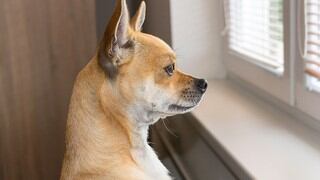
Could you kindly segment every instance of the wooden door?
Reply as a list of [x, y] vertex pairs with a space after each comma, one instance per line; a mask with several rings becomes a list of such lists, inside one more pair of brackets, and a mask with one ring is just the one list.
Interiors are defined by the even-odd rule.
[[86, 64], [93, 54], [96, 48], [95, 1], [89, 0], [0, 0], [0, 179], [11, 180], [21, 179], [40, 180], [58, 179], [60, 172], [64, 149], [64, 133], [69, 99], [76, 74]]

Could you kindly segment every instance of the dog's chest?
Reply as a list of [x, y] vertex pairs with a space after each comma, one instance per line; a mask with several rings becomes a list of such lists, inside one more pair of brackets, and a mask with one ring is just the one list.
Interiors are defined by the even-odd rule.
[[153, 150], [149, 145], [147, 145], [143, 148], [138, 148], [132, 149], [131, 153], [133, 158], [136, 162], [143, 170], [146, 174], [156, 180], [171, 180], [168, 170], [165, 168]]

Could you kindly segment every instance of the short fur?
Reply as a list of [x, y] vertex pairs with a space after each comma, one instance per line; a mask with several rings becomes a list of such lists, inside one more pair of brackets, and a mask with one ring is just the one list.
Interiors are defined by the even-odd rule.
[[130, 22], [129, 14], [125, 0], [118, 0], [114, 13], [108, 25], [103, 39], [96, 54], [79, 74], [75, 83], [69, 109], [66, 134], [66, 149], [61, 176], [61, 180], [80, 180], [89, 179], [120, 180], [171, 180], [168, 171], [161, 163], [147, 141], [148, 127], [160, 118], [190, 111], [199, 103], [206, 87], [206, 83], [202, 84], [202, 90], [199, 92], [199, 80], [176, 70], [170, 75], [165, 68], [175, 63], [176, 59], [175, 55], [171, 48], [159, 38], [140, 32], [145, 17], [145, 5], [143, 1], [134, 17]]

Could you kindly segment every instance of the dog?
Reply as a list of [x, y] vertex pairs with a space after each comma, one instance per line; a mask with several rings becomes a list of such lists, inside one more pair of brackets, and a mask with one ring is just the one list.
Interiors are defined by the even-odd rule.
[[78, 75], [75, 82], [70, 103], [66, 131], [66, 147], [60, 180], [67, 180], [101, 179], [106, 180], [172, 180], [168, 171], [162, 164], [153, 150], [149, 145], [147, 141], [149, 127], [160, 119], [165, 117], [188, 112], [195, 108], [201, 100], [207, 88], [206, 80], [193, 77], [178, 70], [176, 66], [176, 57], [174, 51], [162, 40], [154, 36], [140, 32], [145, 18], [146, 5], [143, 0], [134, 17], [130, 19], [127, 5], [125, 0], [118, 0], [113, 14], [94, 56]]

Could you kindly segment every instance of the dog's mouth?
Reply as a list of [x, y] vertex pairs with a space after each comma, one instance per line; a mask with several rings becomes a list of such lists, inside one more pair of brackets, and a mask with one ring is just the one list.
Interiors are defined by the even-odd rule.
[[194, 107], [195, 107], [195, 105], [193, 106], [184, 106], [175, 104], [171, 104], [170, 106], [169, 104], [169, 110], [172, 111], [179, 112], [183, 112], [193, 108]]

